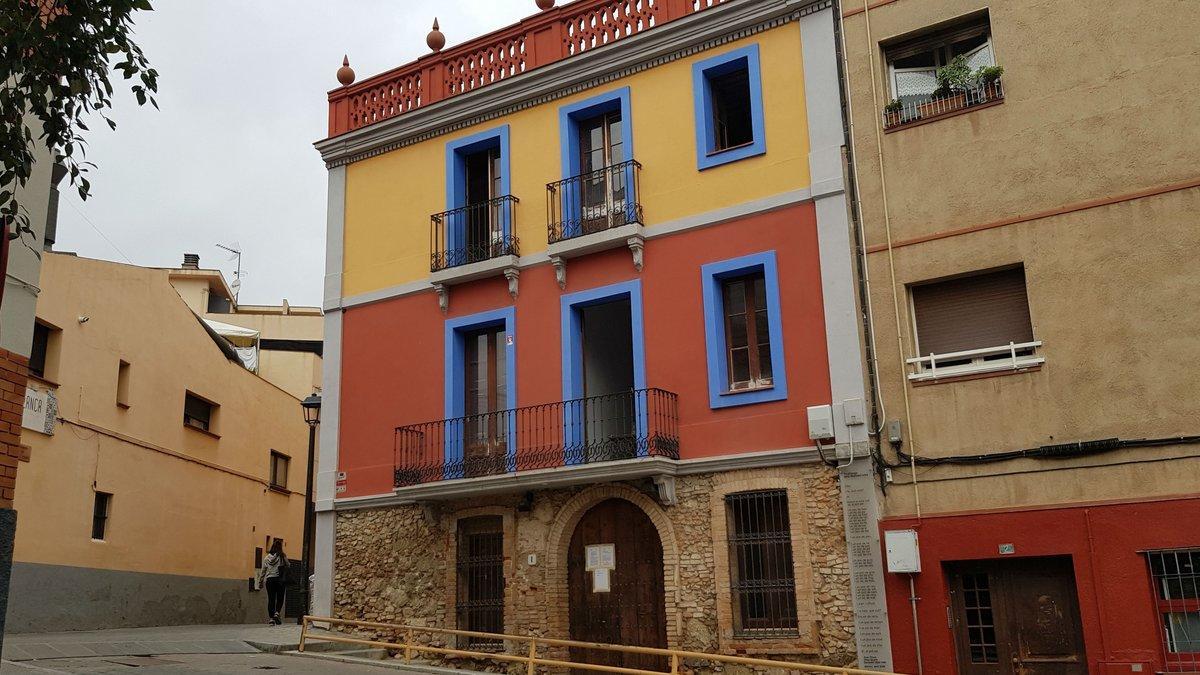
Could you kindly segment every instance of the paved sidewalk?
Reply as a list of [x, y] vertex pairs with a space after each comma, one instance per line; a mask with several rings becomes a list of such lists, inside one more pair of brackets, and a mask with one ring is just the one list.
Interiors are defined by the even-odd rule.
[[299, 625], [286, 623], [282, 626], [250, 625], [183, 626], [120, 629], [93, 631], [5, 635], [3, 649], [3, 660], [15, 662], [62, 658], [165, 655], [178, 654], [246, 654], [267, 651], [276, 653], [295, 649], [299, 642], [300, 629]]

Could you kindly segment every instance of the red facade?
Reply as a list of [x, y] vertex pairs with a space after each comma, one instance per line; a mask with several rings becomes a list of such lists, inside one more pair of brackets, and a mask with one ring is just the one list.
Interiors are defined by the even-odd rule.
[[[1162, 672], [1168, 669], [1156, 592], [1145, 552], [1193, 547], [1200, 527], [1200, 499], [1193, 497], [1144, 502], [1091, 504], [1004, 512], [981, 512], [883, 520], [881, 530], [916, 529], [919, 534], [922, 571], [914, 577], [924, 672], [930, 675], [960, 673], [953, 632], [948, 626], [951, 600], [947, 569], [955, 562], [1059, 556], [1071, 558], [1088, 673]], [[896, 672], [917, 672], [908, 574], [886, 574], [888, 610]], [[1012, 544], [1012, 555], [999, 556], [1000, 545]], [[1002, 652], [1000, 658], [1006, 660], [1011, 656]]]
[[[391, 493], [393, 486], [393, 432], [395, 427], [444, 418], [444, 325], [448, 319], [516, 305], [517, 399], [513, 407], [562, 401], [560, 295], [641, 278], [647, 386], [674, 391], [678, 396], [680, 459], [810, 446], [805, 408], [827, 402], [831, 398], [814, 205], [806, 203], [732, 222], [646, 240], [644, 271], [635, 272], [627, 249], [594, 254], [568, 262], [566, 291], [560, 290], [549, 264], [522, 269], [517, 300], [511, 298], [504, 278], [480, 281], [452, 288], [448, 313], [441, 312], [431, 290], [349, 309], [344, 316], [339, 469], [347, 474], [345, 497]], [[709, 406], [704, 319], [701, 309], [701, 264], [772, 250], [777, 254], [789, 392], [787, 400], [714, 410]]]

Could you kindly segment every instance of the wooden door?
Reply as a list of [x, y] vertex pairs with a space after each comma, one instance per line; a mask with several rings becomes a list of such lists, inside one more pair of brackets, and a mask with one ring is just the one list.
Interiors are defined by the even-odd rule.
[[613, 111], [581, 122], [578, 127], [580, 152], [581, 184], [581, 224], [582, 234], [589, 234], [625, 224], [623, 216], [625, 208], [626, 188], [624, 175], [612, 168], [625, 162], [620, 111]]
[[504, 473], [506, 468], [509, 424], [505, 344], [505, 331], [503, 325], [470, 333], [465, 336], [465, 417], [463, 423], [464, 474], [468, 477]]
[[[641, 509], [626, 500], [613, 499], [598, 504], [585, 514], [574, 531], [568, 554], [570, 637], [574, 640], [622, 645], [666, 648], [667, 644], [662, 545], [654, 525]], [[572, 662], [665, 671], [668, 666], [666, 657], [572, 648]], [[593, 573], [586, 570], [586, 546], [610, 544], [614, 547], [614, 565], [610, 572], [610, 591], [596, 592]], [[574, 669], [575, 673], [600, 672], [586, 669]]]
[[1056, 557], [969, 562], [951, 565], [949, 575], [952, 603], [952, 614], [960, 673], [971, 675], [1083, 675], [1087, 669], [1072, 562], [1069, 557]]

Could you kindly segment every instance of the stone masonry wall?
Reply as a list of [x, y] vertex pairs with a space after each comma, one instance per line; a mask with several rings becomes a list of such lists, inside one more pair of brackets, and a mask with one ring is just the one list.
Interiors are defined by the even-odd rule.
[[0, 509], [11, 509], [13, 505], [18, 462], [27, 456], [20, 442], [25, 393], [28, 376], [28, 360], [24, 357], [6, 350], [0, 350]]
[[[650, 480], [535, 492], [530, 506], [518, 495], [465, 500], [424, 507], [412, 505], [338, 512], [334, 585], [334, 613], [341, 618], [446, 628], [455, 628], [454, 531], [459, 518], [486, 514], [505, 516], [506, 586], [505, 632], [517, 634], [568, 638], [565, 555], [576, 522], [592, 506], [610, 497], [629, 499], [647, 512], [663, 539], [668, 646], [694, 651], [736, 653], [833, 665], [847, 665], [854, 661], [853, 616], [850, 601], [849, 575], [836, 474], [818, 463], [795, 466], [679, 477], [676, 481], [676, 506], [662, 507]], [[753, 641], [729, 642], [728, 611], [718, 611], [722, 599], [719, 562], [728, 556], [717, 549], [727, 544], [714, 534], [714, 518], [725, 492], [782, 487], [788, 488], [797, 572], [797, 596], [802, 621], [810, 615], [811, 638], [758, 645]], [[739, 668], [691, 664], [696, 672], [746, 672]]]

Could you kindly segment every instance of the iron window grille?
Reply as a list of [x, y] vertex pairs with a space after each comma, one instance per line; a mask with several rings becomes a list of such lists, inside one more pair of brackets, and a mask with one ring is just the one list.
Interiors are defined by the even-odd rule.
[[735, 637], [751, 638], [766, 637], [795, 637], [798, 632], [791, 533], [786, 489], [737, 493], [725, 496], [729, 552], [730, 575]]
[[1153, 583], [1156, 612], [1160, 618], [1161, 641], [1168, 672], [1194, 672], [1200, 669], [1200, 548], [1148, 551], [1147, 558]]
[[[504, 631], [504, 596], [505, 590], [502, 517], [496, 516], [482, 516], [460, 520], [458, 526], [457, 556], [456, 561], [457, 589], [456, 609], [457, 625], [460, 630], [498, 634]], [[503, 640], [474, 636], [459, 638], [467, 649], [482, 650], [499, 650], [503, 648]]]
[[962, 575], [963, 599], [968, 646], [972, 663], [981, 664], [999, 664], [998, 646], [989, 577], [987, 573], [977, 573]]

